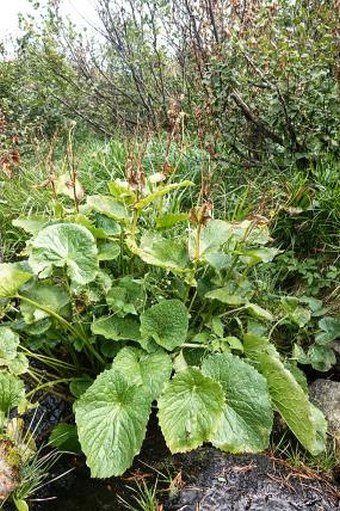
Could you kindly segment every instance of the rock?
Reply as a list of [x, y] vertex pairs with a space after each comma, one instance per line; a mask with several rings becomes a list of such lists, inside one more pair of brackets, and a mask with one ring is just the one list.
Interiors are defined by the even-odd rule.
[[340, 382], [322, 379], [318, 379], [309, 386], [309, 395], [312, 402], [322, 410], [328, 421], [329, 432], [336, 440], [339, 446], [340, 444]]
[[330, 342], [330, 346], [333, 350], [335, 354], [336, 358], [336, 363], [334, 367], [337, 372], [340, 373], [340, 340], [336, 340], [331, 343]]

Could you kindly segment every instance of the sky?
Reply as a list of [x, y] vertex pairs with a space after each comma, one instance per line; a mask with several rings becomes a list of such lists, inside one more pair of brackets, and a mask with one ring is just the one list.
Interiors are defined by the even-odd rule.
[[[0, 0], [0, 41], [3, 41], [12, 36], [14, 38], [20, 34], [18, 26], [18, 14], [33, 12], [33, 10], [28, 0]], [[61, 9], [64, 14], [69, 15], [78, 26], [85, 26], [87, 20], [96, 25], [95, 0], [59, 0]], [[41, 5], [45, 4], [45, 0], [40, 0]]]

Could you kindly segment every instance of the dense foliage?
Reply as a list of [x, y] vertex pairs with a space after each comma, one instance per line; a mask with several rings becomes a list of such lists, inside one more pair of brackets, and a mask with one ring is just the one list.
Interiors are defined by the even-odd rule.
[[325, 451], [327, 425], [322, 412], [309, 402], [307, 379], [302, 369], [332, 375], [337, 362], [335, 342], [340, 339], [338, 292], [340, 284], [339, 255], [339, 147], [338, 32], [334, 11], [336, 2], [304, 0], [272, 2], [145, 0], [121, 2], [97, 0], [100, 27], [92, 35], [78, 34], [75, 26], [62, 17], [57, 1], [35, 7], [41, 19], [21, 18], [23, 32], [13, 59], [4, 53], [0, 65], [0, 445], [5, 461], [14, 460], [0, 489], [1, 500], [11, 495], [19, 511], [27, 510], [25, 497], [38, 486], [52, 458], [41, 463], [34, 441], [19, 417], [37, 405], [41, 390], [58, 394], [73, 406], [71, 416], [53, 430], [49, 441], [57, 448], [84, 453], [93, 478], [120, 475], [131, 466], [143, 443], [151, 411], [155, 410], [167, 446], [173, 453], [191, 450], [207, 442], [224, 451], [234, 453], [264, 451], [270, 444], [274, 415], [278, 413], [304, 449], [314, 456]]
[[40, 28], [34, 27], [32, 19], [21, 20], [24, 31], [16, 59], [2, 64], [2, 72], [8, 85], [3, 98], [18, 115], [13, 119], [26, 125], [33, 124], [47, 134], [60, 123], [62, 114], [84, 120], [101, 133], [112, 135], [123, 129], [130, 131], [139, 127], [157, 129], [161, 128], [174, 129], [183, 122], [198, 132], [201, 142], [214, 158], [227, 160], [231, 164], [250, 168], [268, 164], [277, 169], [287, 168], [297, 162], [301, 168], [306, 168], [326, 152], [339, 156], [338, 41], [336, 2], [282, 1], [278, 4], [255, 0], [242, 7], [242, 2], [220, 0], [216, 2], [173, 1], [169, 2], [142, 0], [124, 3], [99, 0], [97, 6], [99, 22], [90, 34], [77, 34], [76, 27], [63, 19], [57, 3], [51, 2], [37, 11], [41, 14]]
[[[188, 181], [168, 183], [166, 175], [154, 174], [146, 182], [140, 175], [129, 181], [112, 181], [108, 185], [111, 194], [88, 196], [82, 206], [75, 200], [75, 211], [58, 208], [54, 217], [38, 217], [18, 218], [15, 223], [34, 236], [27, 244], [28, 259], [19, 263], [4, 263], [0, 267], [4, 320], [0, 331], [3, 344], [3, 375], [19, 375], [27, 371], [27, 359], [23, 352], [53, 349], [67, 354], [76, 370], [76, 376], [64, 377], [76, 399], [74, 407], [77, 432], [93, 476], [106, 477], [123, 473], [131, 464], [143, 441], [153, 400], [157, 400], [160, 426], [171, 452], [187, 451], [208, 441], [228, 452], [255, 452], [267, 448], [272, 425], [273, 409], [278, 411], [306, 449], [316, 455], [323, 449], [326, 424], [321, 412], [309, 403], [303, 376], [291, 361], [292, 373], [270, 340], [276, 323], [283, 321], [304, 324], [311, 313], [296, 298], [282, 297], [270, 311], [262, 306], [254, 268], [270, 263], [279, 251], [267, 245], [270, 240], [267, 224], [262, 220], [231, 222], [210, 219], [206, 203], [186, 213], [181, 211], [179, 199], [168, 199], [167, 195], [192, 185]], [[3, 418], [17, 402], [10, 392], [2, 407]], [[321, 345], [330, 340], [328, 331], [320, 334]], [[84, 369], [89, 362], [92, 367], [90, 373]], [[20, 335], [22, 348], [18, 353]]]

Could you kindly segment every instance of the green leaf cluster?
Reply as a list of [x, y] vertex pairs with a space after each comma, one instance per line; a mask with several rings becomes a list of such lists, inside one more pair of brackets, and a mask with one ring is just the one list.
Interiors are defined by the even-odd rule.
[[[326, 425], [322, 414], [309, 403], [305, 390], [289, 369], [270, 340], [273, 322], [287, 318], [301, 328], [308, 319], [305, 308], [294, 298], [285, 298], [269, 310], [267, 301], [258, 299], [256, 268], [269, 264], [278, 252], [272, 245], [268, 227], [255, 221], [229, 222], [218, 220], [185, 222], [177, 200], [164, 201], [165, 196], [177, 194], [182, 187], [192, 186], [190, 182], [156, 184], [147, 181], [140, 196], [130, 184], [110, 183], [110, 195], [90, 197], [80, 207], [80, 212], [66, 212], [37, 231], [27, 245], [28, 257], [26, 263], [0, 264], [0, 272], [3, 276], [0, 293], [8, 308], [6, 323], [0, 327], [0, 384], [3, 388], [1, 411], [6, 414], [23, 400], [23, 385], [18, 378], [22, 345], [28, 353], [68, 355], [71, 362], [64, 365], [67, 376], [60, 381], [69, 383], [73, 397], [76, 428], [62, 425], [51, 436], [55, 445], [77, 445], [77, 438], [94, 478], [121, 474], [129, 468], [142, 446], [152, 406], [157, 406], [160, 427], [171, 452], [184, 452], [208, 442], [229, 453], [258, 452], [267, 447], [273, 423], [273, 410], [277, 411], [305, 448], [316, 455], [324, 446]], [[337, 334], [337, 323], [320, 320], [319, 344], [331, 341]], [[159, 219], [171, 214], [171, 222], [159, 229]]]

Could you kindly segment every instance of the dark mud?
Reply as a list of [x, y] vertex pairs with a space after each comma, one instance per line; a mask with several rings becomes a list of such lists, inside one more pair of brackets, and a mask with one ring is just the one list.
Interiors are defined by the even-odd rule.
[[174, 468], [181, 470], [185, 481], [185, 486], [172, 500], [168, 500], [163, 511], [242, 511], [246, 510], [259, 511], [294, 511], [299, 510], [322, 511], [334, 511], [340, 508], [339, 502], [340, 492], [327, 480], [295, 471], [283, 462], [264, 455], [247, 455], [237, 456], [224, 454], [215, 449], [207, 447], [190, 453], [173, 457]]
[[[157, 511], [280, 511], [333, 511], [340, 510], [340, 490], [329, 480], [318, 475], [305, 473], [294, 470], [281, 460], [274, 459], [266, 455], [228, 455], [210, 447], [204, 447], [193, 452], [174, 456], [166, 455], [166, 447], [160, 446], [164, 456], [160, 456], [159, 447], [155, 444], [158, 455], [152, 463], [149, 458], [147, 467], [143, 462], [149, 453], [144, 449], [131, 470], [122, 478], [114, 478], [106, 481], [90, 479], [87, 469], [82, 464], [69, 476], [49, 488], [49, 496], [55, 495], [56, 499], [32, 506], [32, 511], [120, 511], [127, 508], [121, 503], [121, 498], [130, 503], [136, 511], [144, 509], [134, 502], [132, 489], [145, 482], [151, 489], [157, 483]], [[158, 483], [154, 482], [158, 473]], [[70, 464], [75, 460], [69, 459]]]
[[[151, 418], [146, 439], [141, 454], [137, 457], [133, 466], [122, 478], [114, 478], [106, 480], [91, 479], [83, 458], [65, 454], [63, 458], [51, 471], [47, 480], [51, 480], [72, 468], [75, 469], [66, 476], [46, 486], [28, 501], [31, 511], [122, 511], [127, 509], [120, 499], [130, 502], [131, 509], [144, 511], [135, 501], [137, 485], [147, 484], [149, 488], [157, 488], [157, 506], [154, 511], [296, 511], [340, 511], [339, 488], [329, 480], [320, 476], [296, 471], [281, 460], [277, 460], [265, 455], [250, 455], [238, 456], [225, 454], [211, 447], [205, 447], [190, 453], [172, 456], [167, 449], [159, 429], [156, 417], [154, 413]], [[40, 442], [46, 442], [51, 430], [56, 423], [70, 414], [69, 405], [54, 397], [41, 395], [39, 410], [32, 419], [37, 425], [36, 434]], [[9, 506], [4, 509], [12, 510]]]

